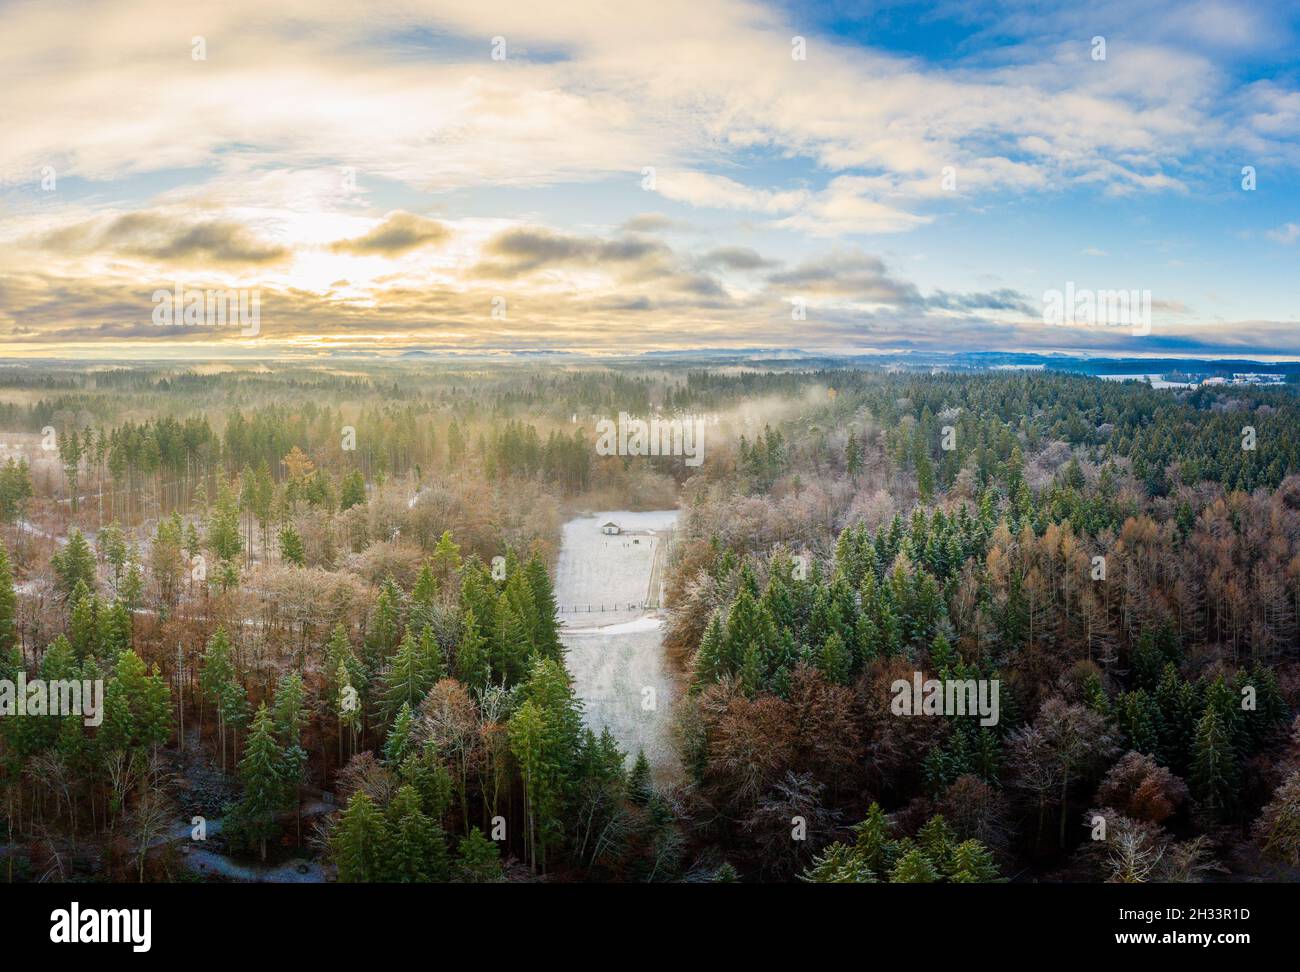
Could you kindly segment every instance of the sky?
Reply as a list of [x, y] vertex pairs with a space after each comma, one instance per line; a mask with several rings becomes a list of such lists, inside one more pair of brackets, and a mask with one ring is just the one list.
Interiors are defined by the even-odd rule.
[[[335, 3], [330, 0], [116, 0], [112, 3], [0, 0], [0, 357], [179, 358], [406, 351], [635, 353], [700, 348], [782, 348], [824, 352], [1046, 350], [1135, 355], [1300, 357], [1300, 5], [1284, 2], [766, 3], [737, 0]], [[214, 316], [243, 302], [242, 323]]]

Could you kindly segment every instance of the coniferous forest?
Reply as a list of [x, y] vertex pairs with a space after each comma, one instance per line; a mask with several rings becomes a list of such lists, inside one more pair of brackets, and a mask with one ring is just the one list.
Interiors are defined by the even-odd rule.
[[[0, 684], [43, 686], [0, 721], [0, 879], [7, 882], [1224, 882], [1297, 880], [1300, 864], [1300, 410], [1293, 384], [1158, 389], [1062, 371], [907, 370], [860, 367], [388, 362], [353, 366], [28, 368], [0, 374]], [[597, 511], [677, 511], [652, 568], [663, 601], [638, 605], [670, 687], [656, 708], [664, 749], [633, 748], [575, 676], [566, 589], [568, 523]], [[597, 423], [620, 416], [703, 417], [704, 461], [597, 451]], [[102, 683], [98, 712], [59, 714], [54, 693]], [[972, 705], [959, 711], [920, 688], [970, 685]]]

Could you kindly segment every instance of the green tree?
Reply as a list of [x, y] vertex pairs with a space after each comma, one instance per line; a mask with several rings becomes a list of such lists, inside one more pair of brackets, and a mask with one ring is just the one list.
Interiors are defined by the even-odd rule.
[[67, 544], [62, 550], [54, 554], [51, 560], [57, 579], [57, 588], [65, 599], [69, 599], [79, 584], [83, 584], [92, 591], [95, 586], [95, 558], [86, 539], [79, 529], [74, 527], [70, 533]]
[[330, 840], [331, 853], [338, 869], [338, 880], [347, 883], [365, 883], [382, 879], [387, 859], [387, 830], [384, 817], [375, 807], [369, 796], [362, 790], [358, 790], [352, 796]]
[[463, 617], [461, 638], [455, 654], [457, 678], [463, 683], [473, 689], [483, 689], [491, 680], [491, 670], [486, 641], [480, 633], [475, 615], [472, 609], [467, 609]]
[[279, 814], [286, 802], [283, 755], [276, 741], [273, 723], [266, 704], [262, 702], [253, 718], [244, 755], [239, 765], [239, 775], [244, 786], [244, 794], [237, 811], [239, 826], [248, 839], [257, 843], [261, 860], [266, 861], [266, 841], [279, 833]]
[[2, 542], [0, 542], [0, 657], [4, 657], [14, 645], [16, 637], [16, 616], [17, 602], [7, 550]]
[[913, 848], [902, 855], [890, 873], [890, 883], [936, 883], [939, 879], [939, 875], [932, 863], [919, 848]]
[[468, 834], [459, 842], [456, 875], [458, 880], [465, 883], [495, 883], [502, 880], [502, 873], [499, 858], [499, 850], [495, 842], [487, 839], [477, 827], [473, 827]]
[[242, 553], [244, 547], [239, 524], [239, 512], [238, 499], [230, 483], [223, 478], [219, 485], [217, 501], [209, 515], [207, 529], [207, 545], [218, 561], [232, 561]]
[[1208, 706], [1197, 726], [1190, 782], [1193, 794], [1206, 811], [1218, 818], [1224, 818], [1234, 805], [1237, 781], [1236, 760], [1228, 733], [1215, 709]]
[[353, 470], [346, 475], [342, 482], [340, 497], [340, 510], [347, 510], [354, 506], [363, 505], [366, 501], [365, 482], [363, 474], [358, 470]]
[[301, 536], [292, 524], [285, 524], [282, 528], [279, 535], [280, 553], [284, 561], [299, 567], [304, 567], [306, 562], [304, 544]]
[[387, 835], [384, 878], [389, 881], [404, 883], [441, 882], [449, 879], [449, 866], [445, 834], [439, 826], [422, 811], [420, 798], [414, 787], [408, 784], [401, 786], [387, 809]]

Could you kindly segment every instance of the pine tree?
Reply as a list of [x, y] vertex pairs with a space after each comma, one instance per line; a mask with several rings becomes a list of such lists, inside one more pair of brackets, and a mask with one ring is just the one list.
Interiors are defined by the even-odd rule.
[[338, 868], [338, 881], [346, 883], [362, 883], [382, 880], [387, 858], [387, 830], [383, 816], [375, 807], [369, 796], [361, 789], [352, 795], [346, 810], [342, 814], [330, 841], [332, 855]]
[[955, 841], [955, 836], [941, 814], [932, 817], [917, 833], [917, 842], [921, 850], [940, 874], [947, 874], [951, 868]]
[[260, 860], [266, 861], [266, 841], [279, 832], [278, 817], [286, 802], [283, 755], [276, 741], [272, 720], [266, 704], [262, 702], [253, 719], [244, 756], [239, 765], [239, 774], [244, 786], [244, 795], [238, 807], [239, 826], [249, 840], [258, 842]]
[[118, 657], [115, 674], [106, 687], [104, 701], [103, 743], [106, 749], [127, 751], [155, 748], [166, 742], [170, 731], [170, 689], [156, 670], [151, 674], [132, 650]]
[[549, 574], [539, 555], [535, 551], [523, 571], [531, 592], [535, 619], [533, 639], [535, 648], [544, 657], [560, 660], [563, 651], [558, 632], [557, 607]]
[[1233, 805], [1236, 782], [1236, 761], [1229, 738], [1218, 713], [1213, 707], [1208, 706], [1197, 726], [1190, 782], [1193, 794], [1207, 812], [1219, 818], [1225, 817]]
[[438, 584], [430, 564], [426, 563], [422, 568], [411, 594], [408, 616], [408, 628], [421, 632], [433, 623], [435, 607], [438, 595]]
[[950, 881], [954, 883], [987, 883], [999, 880], [998, 870], [988, 849], [977, 840], [969, 839], [958, 844], [953, 851], [951, 861]]
[[836, 631], [827, 638], [818, 654], [817, 667], [825, 676], [828, 681], [842, 685], [847, 685], [850, 679], [852, 663], [852, 658], [839, 635]]
[[387, 809], [387, 837], [384, 861], [384, 880], [401, 883], [417, 883], [445, 881], [450, 877], [445, 836], [441, 828], [422, 811], [419, 795], [410, 784], [401, 786]]
[[369, 670], [372, 674], [380, 669], [398, 643], [400, 619], [400, 607], [401, 591], [390, 579], [381, 586], [370, 620], [365, 641], [366, 662]]
[[846, 469], [850, 476], [855, 477], [859, 475], [863, 467], [863, 453], [857, 431], [849, 431], [846, 447]]
[[386, 722], [390, 721], [402, 706], [412, 708], [419, 705], [433, 684], [427, 661], [420, 653], [420, 646], [415, 640], [412, 630], [409, 626], [393, 657], [389, 669], [384, 677], [383, 690], [384, 717]]
[[385, 759], [390, 765], [397, 766], [404, 760], [413, 742], [414, 719], [410, 703], [402, 702], [385, 744], [384, 755]]
[[273, 719], [276, 733], [282, 747], [282, 776], [291, 792], [300, 840], [300, 790], [308, 760], [308, 754], [302, 745], [301, 732], [309, 720], [305, 708], [305, 691], [301, 676], [295, 672], [282, 676], [277, 684], [273, 707]]
[[435, 578], [438, 582], [440, 590], [445, 591], [454, 590], [455, 583], [461, 571], [462, 563], [458, 546], [454, 542], [449, 531], [444, 531], [431, 557], [431, 566]]
[[207, 545], [219, 561], [233, 561], [243, 552], [243, 540], [239, 526], [239, 511], [237, 497], [229, 482], [223, 478], [219, 484], [218, 499], [210, 514], [207, 529]]
[[480, 633], [474, 611], [467, 609], [463, 617], [461, 638], [455, 654], [457, 679], [472, 689], [483, 689], [491, 679], [491, 668], [486, 641]]
[[224, 627], [218, 627], [209, 641], [203, 657], [203, 666], [200, 675], [200, 689], [205, 699], [212, 703], [218, 714], [218, 729], [221, 752], [221, 766], [224, 773], [226, 747], [225, 742], [227, 727], [225, 716], [229, 710], [223, 703], [230, 693], [235, 676], [229, 640]]
[[502, 873], [499, 858], [499, 850], [495, 842], [487, 839], [477, 827], [473, 827], [467, 836], [461, 839], [458, 849], [458, 857], [456, 869], [458, 880], [465, 883], [494, 883], [502, 880]]
[[292, 524], [286, 524], [280, 531], [279, 540], [281, 556], [284, 561], [298, 567], [305, 566], [305, 550], [302, 538]]
[[934, 866], [919, 848], [913, 848], [902, 855], [890, 873], [890, 883], [936, 883], [939, 879], [939, 875]]
[[869, 807], [866, 818], [854, 827], [855, 839], [854, 850], [860, 857], [866, 867], [876, 874], [883, 875], [893, 866], [896, 850], [896, 843], [890, 838], [888, 822], [882, 809], [878, 803], [873, 802]]
[[366, 502], [365, 483], [363, 474], [358, 470], [353, 470], [344, 477], [342, 484], [340, 496], [340, 509], [344, 511], [354, 506], [362, 505]]
[[444, 764], [436, 742], [429, 739], [420, 754], [408, 753], [398, 771], [403, 782], [413, 785], [420, 796], [422, 809], [439, 826], [443, 825], [454, 798], [455, 782]]
[[727, 669], [723, 655], [724, 651], [724, 637], [720, 611], [714, 611], [695, 656], [692, 689], [694, 691], [712, 684], [731, 672]]
[[526, 671], [530, 652], [530, 636], [526, 621], [518, 615], [504, 591], [498, 597], [493, 613], [494, 621], [493, 637], [490, 642], [490, 654], [492, 677], [507, 688], [513, 686], [523, 678]]
[[121, 587], [121, 600], [129, 612], [140, 605], [143, 596], [144, 586], [144, 580], [140, 564], [137, 560], [133, 559], [127, 565], [126, 574]]
[[639, 751], [631, 771], [627, 778], [626, 789], [628, 799], [633, 803], [639, 806], [646, 806], [654, 795], [652, 785], [650, 768], [643, 749]]
[[53, 555], [51, 562], [57, 578], [57, 587], [65, 600], [69, 600], [80, 583], [93, 592], [95, 585], [95, 558], [86, 539], [79, 529], [74, 527], [70, 533], [67, 544], [63, 549]]
[[70, 641], [79, 658], [97, 654], [100, 648], [100, 603], [98, 597], [91, 594], [84, 582], [79, 582], [70, 599], [71, 607], [68, 632]]

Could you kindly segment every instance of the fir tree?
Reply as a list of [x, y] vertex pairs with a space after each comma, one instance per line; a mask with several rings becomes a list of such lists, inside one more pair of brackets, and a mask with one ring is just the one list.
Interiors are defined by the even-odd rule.
[[473, 611], [467, 609], [463, 617], [461, 638], [455, 654], [457, 678], [463, 683], [473, 689], [483, 689], [491, 679], [491, 668], [486, 640], [480, 633], [477, 620]]
[[999, 881], [998, 870], [988, 849], [978, 841], [971, 839], [960, 843], [953, 849], [949, 881], [956, 883], [986, 883]]
[[473, 827], [467, 836], [461, 839], [457, 851], [456, 874], [459, 881], [466, 883], [494, 883], [502, 880], [501, 866], [499, 860], [499, 850], [496, 843], [486, 838], [477, 827]]
[[650, 768], [643, 749], [639, 751], [631, 771], [627, 778], [626, 789], [628, 799], [633, 803], [639, 806], [644, 806], [648, 804], [653, 795]]
[[402, 702], [387, 739], [384, 751], [385, 760], [390, 764], [395, 766], [400, 764], [405, 758], [413, 742], [414, 720], [411, 706], [406, 702]]
[[358, 790], [351, 798], [330, 840], [331, 852], [338, 869], [338, 880], [345, 883], [362, 883], [382, 880], [387, 860], [387, 835], [384, 817], [375, 807], [369, 796], [362, 790]]
[[922, 851], [918, 848], [912, 848], [904, 853], [891, 871], [889, 879], [891, 883], [935, 883], [940, 879], [935, 867]]
[[420, 883], [445, 881], [450, 877], [445, 837], [441, 828], [422, 811], [420, 797], [410, 784], [401, 786], [387, 809], [387, 835], [384, 858], [384, 880], [401, 883]]
[[305, 550], [302, 538], [292, 524], [286, 524], [280, 531], [279, 540], [281, 557], [286, 562], [299, 567], [306, 566]]
[[69, 534], [67, 545], [61, 550], [54, 554], [51, 560], [57, 579], [57, 588], [65, 600], [70, 600], [78, 585], [84, 585], [87, 590], [93, 590], [95, 585], [95, 556], [81, 531], [74, 527]]
[[1190, 782], [1193, 794], [1208, 813], [1219, 818], [1225, 817], [1233, 805], [1236, 782], [1236, 759], [1229, 739], [1218, 712], [1208, 705], [1197, 726]]
[[279, 832], [278, 817], [286, 802], [283, 755], [276, 741], [272, 720], [266, 704], [262, 702], [253, 719], [244, 755], [239, 765], [239, 775], [244, 786], [244, 795], [238, 807], [238, 817], [241, 830], [249, 839], [257, 843], [261, 860], [266, 861], [266, 841]]

